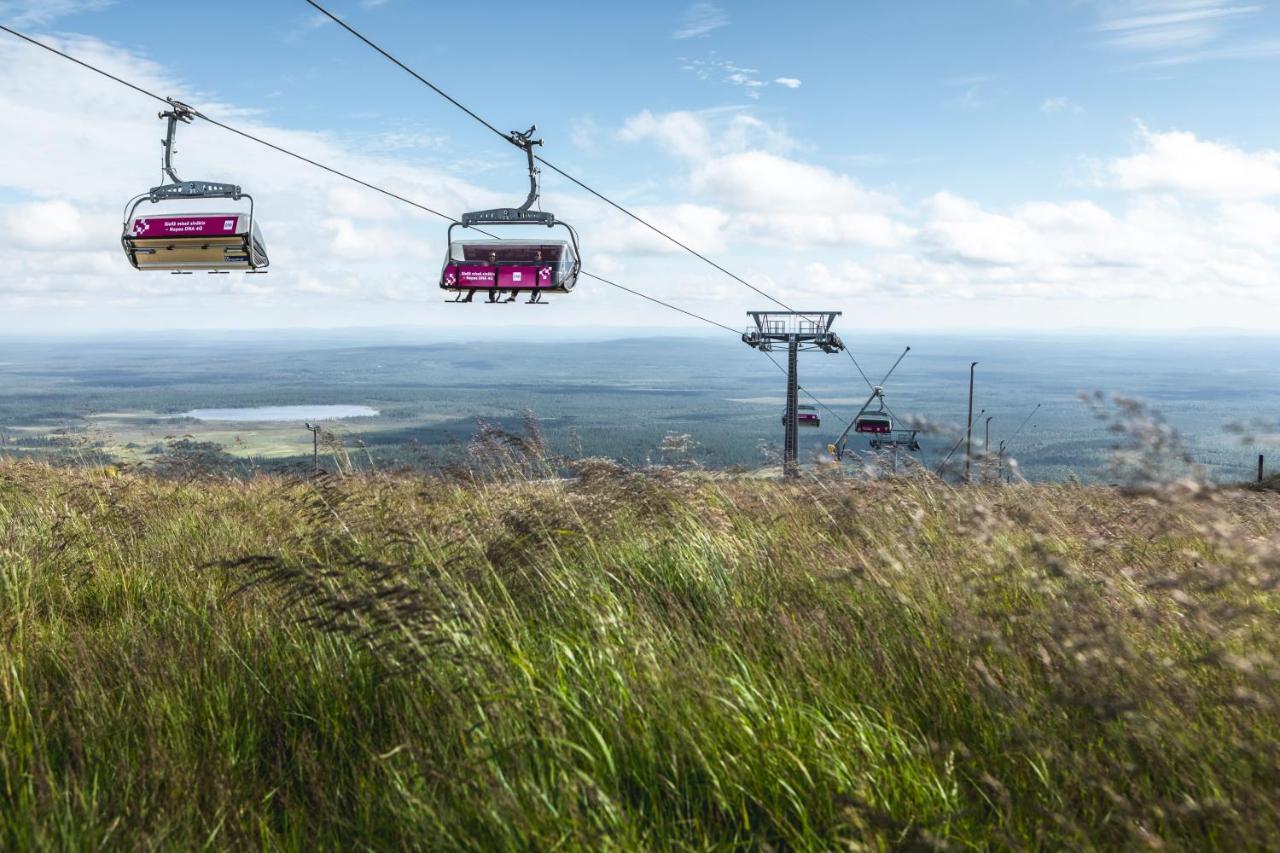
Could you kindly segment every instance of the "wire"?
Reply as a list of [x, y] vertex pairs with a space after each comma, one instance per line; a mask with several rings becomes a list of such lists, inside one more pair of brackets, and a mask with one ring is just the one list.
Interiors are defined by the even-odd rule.
[[[456, 219], [442, 212], [302, 155], [213, 118], [193, 108], [191, 114], [222, 129], [272, 149], [293, 158], [451, 222], [458, 223]], [[0, 29], [25, 41], [162, 103], [170, 104], [166, 98], [81, 60], [71, 55], [1, 24]]]
[[[840, 422], [845, 419], [829, 407], [801, 385], [797, 385], [797, 389], [803, 393]], [[789, 375], [789, 371], [778, 362], [771, 353], [766, 350], [762, 350], [772, 363], [785, 375]]]
[[725, 330], [737, 336], [741, 334], [738, 330], [721, 323], [646, 294], [584, 270], [580, 274], [627, 292], [709, 324]]
[[844, 350], [851, 360], [859, 373], [870, 390], [875, 391], [875, 385], [873, 385], [853, 354], [851, 350], [846, 347]]
[[[727, 276], [787, 311], [795, 311], [791, 307], [602, 193], [557, 165], [540, 156], [534, 155], [536, 161], [600, 200]], [[475, 120], [491, 132], [508, 142], [512, 141], [511, 136], [445, 91], [315, 0], [305, 0], [306, 3], [370, 48]], [[731, 332], [737, 336], [738, 331], [722, 324], [611, 281], [584, 271], [584, 275]], [[801, 386], [803, 392], [834, 417], [841, 417]], [[786, 374], [786, 369], [770, 356], [771, 361]]]
[[110, 79], [142, 94], [168, 104], [166, 99], [137, 85], [122, 79], [41, 42], [20, 32], [0, 24], [0, 29], [22, 40], [67, 59], [87, 69]]
[[[428, 206], [278, 145], [248, 132], [222, 122], [192, 107], [192, 115], [222, 129], [366, 188], [453, 223], [459, 223], [458, 219]], [[0, 29], [26, 42], [74, 63], [86, 69], [166, 105], [171, 104], [168, 99], [2, 24]], [[583, 270], [581, 274], [600, 282], [739, 336], [740, 332], [732, 327], [590, 272]], [[379, 52], [386, 53], [311, 0], [307, 1]], [[506, 138], [501, 132], [428, 82], [422, 81], [483, 123], [490, 129]], [[833, 410], [806, 389], [799, 387], [807, 396], [833, 416], [840, 418]], [[418, 75], [388, 54], [388, 58], [395, 62], [411, 74]], [[770, 360], [786, 374], [786, 370], [769, 354]], [[473, 229], [492, 237], [490, 233], [477, 228]], [[560, 170], [550, 164], [545, 164], [559, 172]], [[747, 286], [755, 288], [744, 281]]]
[[609, 198], [540, 156], [534, 156], [537, 161], [652, 231], [765, 298], [788, 311], [795, 311], [790, 306], [730, 271], [721, 265]]
[[1041, 408], [1042, 404], [1038, 403], [1036, 406], [1028, 415], [1009, 439], [1004, 444], [1004, 450], [1008, 450], [1009, 447], [1021, 432], [1026, 425], [1037, 412]]
[[[534, 156], [537, 161], [594, 196], [727, 276], [788, 311], [795, 311], [791, 307], [648, 221], [541, 156]], [[509, 142], [511, 138], [490, 122], [446, 92], [340, 18], [315, 0], [304, 0], [308, 4], [362, 42], [500, 137]]]
[[425, 78], [321, 5], [313, 0], [305, 0], [308, 4], [371, 48], [396, 65], [497, 135], [505, 140], [510, 141], [508, 135]]
[[[935, 473], [940, 474], [948, 462], [959, 448], [966, 440], [970, 436], [962, 434], [950, 451], [938, 466]], [[971, 430], [974, 422], [986, 412], [984, 408], [975, 417], [969, 420], [968, 429]]]

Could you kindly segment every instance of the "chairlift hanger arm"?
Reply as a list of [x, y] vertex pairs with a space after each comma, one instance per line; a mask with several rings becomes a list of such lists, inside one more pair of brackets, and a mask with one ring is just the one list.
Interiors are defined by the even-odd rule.
[[529, 211], [538, 199], [540, 194], [538, 174], [539, 175], [533, 151], [533, 146], [541, 146], [544, 142], [540, 139], [532, 139], [533, 135], [536, 131], [536, 125], [532, 125], [526, 132], [511, 131], [507, 136], [508, 141], [525, 152], [527, 159], [530, 182], [530, 190], [527, 199], [519, 209], [522, 213]]
[[166, 136], [162, 143], [164, 151], [162, 163], [162, 171], [175, 184], [183, 183], [174, 170], [173, 161], [175, 150], [177, 124], [180, 122], [189, 124], [193, 121], [194, 113], [190, 107], [172, 98], [167, 98], [167, 102], [171, 105], [170, 109], [159, 113], [159, 117], [167, 120]]
[[202, 181], [183, 181], [176, 172], [174, 164], [177, 128], [179, 122], [189, 124], [200, 115], [191, 107], [173, 98], [165, 98], [171, 108], [160, 113], [158, 117], [166, 120], [166, 134], [163, 140], [162, 172], [172, 183], [152, 188], [146, 197], [154, 203], [164, 200], [187, 198], [227, 198], [239, 201], [243, 194], [239, 185]]

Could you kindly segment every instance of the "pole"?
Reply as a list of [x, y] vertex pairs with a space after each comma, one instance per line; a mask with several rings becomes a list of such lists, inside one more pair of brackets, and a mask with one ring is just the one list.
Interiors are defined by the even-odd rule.
[[1264, 479], [1264, 455], [1259, 453], [1258, 459], [1257, 480], [1261, 484]]
[[971, 483], [971, 461], [972, 457], [971, 450], [973, 415], [974, 377], [975, 369], [978, 362], [971, 362], [970, 371], [969, 393], [968, 402], [968, 416], [966, 438], [965, 471], [965, 483]]
[[318, 424], [316, 427], [306, 422], [305, 427], [313, 434], [313, 472], [319, 472], [318, 455], [318, 436], [321, 428]]
[[987, 416], [985, 423], [983, 454], [982, 482], [986, 483], [989, 478], [989, 453], [990, 431], [990, 424], [995, 416]]
[[791, 336], [788, 343], [788, 381], [786, 407], [783, 471], [786, 478], [794, 478], [798, 476], [798, 351], [799, 343], [797, 337]]

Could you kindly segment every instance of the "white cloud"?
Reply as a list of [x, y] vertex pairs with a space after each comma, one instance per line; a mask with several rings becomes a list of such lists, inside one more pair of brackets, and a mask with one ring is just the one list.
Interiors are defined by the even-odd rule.
[[688, 7], [682, 16], [680, 25], [673, 34], [674, 39], [686, 39], [706, 35], [731, 23], [727, 12], [712, 2], [697, 2]]
[[1074, 101], [1068, 98], [1067, 97], [1051, 97], [1043, 100], [1040, 106], [1040, 111], [1048, 115], [1063, 114], [1069, 114], [1080, 115], [1085, 112], [1084, 108]]
[[617, 137], [624, 142], [637, 142], [645, 140], [657, 140], [668, 152], [692, 159], [703, 156], [712, 148], [711, 134], [704, 120], [696, 113], [679, 111], [656, 115], [646, 110], [627, 119]]
[[866, 293], [874, 288], [877, 277], [868, 269], [854, 262], [845, 261], [834, 269], [824, 262], [813, 262], [805, 265], [798, 279], [802, 288], [816, 295], [831, 299], [845, 299]]
[[1138, 136], [1139, 150], [1132, 155], [1111, 160], [1105, 167], [1106, 181], [1122, 189], [1146, 192], [1169, 191], [1207, 199], [1235, 199], [1262, 198], [1280, 195], [1280, 151], [1268, 149], [1249, 152], [1222, 142], [1203, 140], [1186, 131], [1155, 132], [1140, 126]]
[[[702, 251], [711, 252], [722, 252], [728, 249], [726, 229], [730, 215], [717, 207], [687, 203], [667, 206], [644, 206], [632, 209], [640, 216], [657, 227]], [[585, 230], [593, 237], [591, 244], [594, 249], [609, 253], [635, 255], [673, 254], [684, 251], [642, 224], [629, 219], [618, 227]]]
[[628, 119], [618, 137], [627, 142], [651, 141], [688, 162], [687, 190], [700, 200], [730, 214], [720, 225], [731, 236], [718, 238], [778, 246], [855, 245], [886, 247], [898, 245], [910, 236], [912, 229], [892, 216], [900, 206], [894, 197], [865, 189], [853, 178], [785, 155], [797, 148], [796, 142], [780, 130], [747, 113], [713, 115], [685, 112], [656, 115], [646, 111]]
[[576, 147], [585, 151], [594, 151], [597, 146], [601, 131], [600, 127], [593, 117], [586, 115], [574, 118], [571, 122], [570, 129], [570, 141]]
[[[1098, 163], [1102, 200], [1030, 201], [997, 208], [945, 190], [906, 200], [821, 161], [779, 126], [745, 110], [639, 114], [630, 117], [612, 141], [600, 133], [600, 146], [656, 145], [673, 157], [675, 178], [618, 188], [594, 181], [662, 228], [787, 301], [810, 294], [838, 308], [874, 306], [890, 323], [955, 325], [993, 319], [1051, 327], [1071, 322], [1138, 324], [1155, 314], [1189, 326], [1243, 313], [1238, 306], [1280, 304], [1280, 153], [1201, 139], [1190, 132], [1139, 130], [1134, 149]], [[254, 193], [274, 264], [265, 277], [146, 275], [129, 269], [118, 246], [119, 206], [158, 180], [157, 105], [96, 76], [71, 74], [64, 63], [21, 44], [0, 42], [0, 114], [6, 115], [0, 162], [22, 166], [0, 171], [0, 326], [61, 326], [74, 314], [89, 326], [143, 317], [158, 325], [264, 326], [411, 323], [462, 325], [492, 322], [487, 314], [442, 308], [435, 282], [446, 224], [200, 122], [182, 130], [178, 168], [183, 177], [237, 181]], [[186, 100], [253, 133], [452, 213], [511, 202], [519, 164], [494, 172], [498, 193], [406, 159], [403, 151], [371, 151], [358, 140], [281, 127], [184, 85], [165, 68], [92, 39], [61, 39], [57, 44], [127, 79]], [[648, 229], [552, 182], [544, 206], [580, 226], [588, 268], [717, 319], [732, 321], [759, 297], [701, 266]], [[586, 281], [564, 308], [575, 322], [684, 323], [658, 307]], [[1245, 319], [1274, 327], [1274, 313], [1254, 308]], [[540, 318], [514, 316], [507, 324], [538, 323]]]
[[0, 231], [0, 241], [9, 246], [28, 249], [59, 248], [83, 248], [90, 244], [92, 240], [87, 227], [87, 218], [80, 209], [67, 201], [60, 200], [11, 205], [4, 211]]
[[823, 215], [839, 214], [853, 209], [884, 211], [896, 206], [891, 196], [866, 190], [854, 179], [819, 166], [764, 151], [751, 150], [710, 158], [696, 165], [691, 174], [691, 188], [736, 209], [758, 211], [814, 212]]
[[691, 73], [700, 81], [717, 81], [743, 89], [747, 97], [753, 100], [759, 100], [764, 89], [774, 84], [791, 89], [799, 88], [802, 82], [798, 79], [791, 77], [777, 77], [771, 82], [763, 78], [761, 69], [739, 65], [735, 61], [719, 58], [714, 51], [708, 57], [699, 59], [681, 58], [681, 69]]
[[1263, 5], [1217, 0], [1104, 0], [1099, 3], [1099, 20], [1097, 29], [1105, 45], [1138, 57], [1140, 65], [1177, 65], [1209, 59], [1240, 58], [1275, 55], [1280, 49], [1275, 42], [1260, 42], [1241, 35], [1243, 28], [1250, 18], [1263, 10]]
[[0, 20], [15, 26], [44, 26], [64, 17], [89, 12], [99, 11], [113, 5], [116, 0], [0, 0]]
[[[268, 277], [147, 275], [130, 269], [118, 244], [123, 202], [159, 182], [161, 122], [156, 119], [157, 104], [107, 80], [71, 69], [64, 61], [19, 42], [0, 42], [0, 113], [7, 118], [0, 139], [0, 161], [22, 167], [0, 170], [0, 256], [0, 316], [9, 323], [23, 322], [18, 309], [49, 324], [61, 322], [63, 308], [92, 307], [87, 322], [102, 323], [113, 307], [128, 306], [155, 314], [161, 304], [169, 322], [234, 326], [244, 323], [243, 305], [227, 295], [290, 310], [262, 312], [262, 324], [289, 322], [296, 316], [328, 317], [328, 322], [357, 322], [363, 311], [399, 292], [414, 302], [431, 299], [438, 256], [442, 257], [445, 223], [200, 121], [180, 129], [177, 171], [183, 178], [236, 182], [252, 194], [273, 261]], [[270, 125], [254, 113], [227, 105], [187, 87], [153, 63], [93, 39], [74, 37], [48, 41], [114, 74], [197, 105], [207, 113], [285, 147], [449, 211], [487, 207], [503, 201], [503, 196], [393, 156], [369, 151], [365, 141], [348, 144], [335, 137]], [[356, 306], [335, 314], [320, 303], [318, 281], [339, 282], [358, 299]], [[229, 211], [241, 205], [225, 199], [213, 203]], [[199, 202], [176, 202], [172, 209], [190, 209]]]

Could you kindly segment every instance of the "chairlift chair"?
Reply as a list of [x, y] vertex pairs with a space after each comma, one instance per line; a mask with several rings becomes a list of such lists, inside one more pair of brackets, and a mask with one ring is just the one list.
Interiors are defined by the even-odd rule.
[[[828, 450], [837, 461], [843, 459], [848, 452], [848, 441], [851, 431], [871, 436], [870, 447], [874, 450], [891, 450], [895, 453], [901, 449], [916, 453], [921, 449], [917, 439], [918, 430], [894, 427], [894, 419], [884, 400], [884, 390], [882, 386], [873, 386], [871, 395], [835, 442], [828, 445]], [[872, 410], [872, 404], [877, 404], [877, 408]]]
[[871, 448], [877, 450], [905, 450], [917, 453], [921, 449], [917, 438], [918, 430], [912, 429], [893, 429], [890, 433], [872, 438], [869, 443]]
[[[237, 271], [262, 273], [269, 264], [265, 243], [255, 218], [254, 199], [238, 185], [200, 181], [183, 182], [176, 173], [173, 165], [177, 123], [191, 123], [194, 113], [189, 106], [168, 98], [171, 108], [159, 115], [167, 121], [162, 170], [173, 183], [155, 187], [126, 204], [121, 241], [130, 265], [141, 271], [167, 271], [183, 275], [199, 269], [215, 274]], [[142, 202], [157, 204], [173, 201], [206, 199], [248, 200], [248, 211], [232, 212], [202, 209], [194, 213], [137, 214]]]
[[888, 435], [893, 431], [892, 419], [888, 413], [884, 411], [866, 412], [859, 415], [855, 420], [854, 431], [861, 434]]
[[[440, 279], [440, 289], [456, 293], [453, 303], [470, 303], [477, 292], [486, 292], [488, 303], [512, 303], [521, 292], [531, 294], [526, 304], [547, 304], [541, 299], [545, 293], [568, 293], [575, 287], [581, 268], [578, 234], [568, 223], [558, 220], [553, 213], [531, 209], [539, 198], [538, 172], [532, 148], [543, 143], [532, 138], [536, 126], [523, 133], [511, 132], [507, 139], [527, 154], [530, 183], [529, 195], [519, 208], [502, 208], [464, 213], [459, 221], [449, 225], [448, 248]], [[454, 240], [454, 228], [478, 228], [485, 226], [540, 225], [549, 229], [558, 226], [568, 231], [568, 240], [490, 238]]]
[[[810, 405], [797, 405], [797, 425], [804, 428], [819, 428], [821, 425], [821, 419], [815, 407]], [[786, 414], [782, 414], [782, 423], [786, 425]]]

